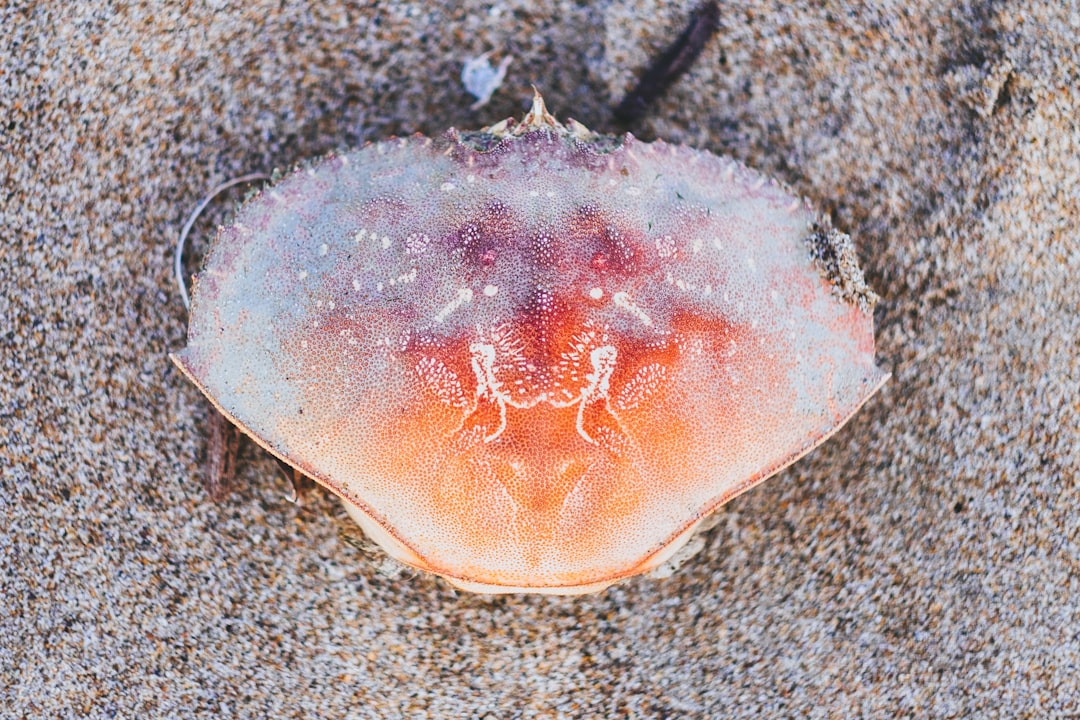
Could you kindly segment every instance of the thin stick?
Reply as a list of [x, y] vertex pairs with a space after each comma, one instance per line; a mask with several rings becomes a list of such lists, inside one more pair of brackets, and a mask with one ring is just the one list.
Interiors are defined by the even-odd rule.
[[650, 65], [640, 78], [636, 86], [625, 97], [614, 112], [616, 120], [625, 125], [629, 125], [643, 117], [651, 104], [662, 95], [684, 73], [691, 67], [719, 26], [719, 7], [715, 1], [708, 1], [700, 4], [692, 13], [687, 27], [671, 46]]
[[174, 262], [174, 272], [176, 280], [185, 309], [190, 311], [190, 301], [183, 275], [182, 256], [187, 237], [197, 219], [213, 199], [222, 192], [232, 187], [243, 183], [269, 179], [269, 175], [262, 173], [252, 173], [229, 180], [215, 187], [196, 207], [189, 216], [178, 237], [175, 249]]

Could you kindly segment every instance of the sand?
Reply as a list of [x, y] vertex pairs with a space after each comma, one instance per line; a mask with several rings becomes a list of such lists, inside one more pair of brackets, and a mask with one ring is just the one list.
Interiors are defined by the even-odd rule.
[[[386, 4], [375, 10], [322, 3], [177, 4], [8, 3], [0, 9], [0, 707], [0, 718], [301, 717], [1068, 717], [1080, 712], [1080, 360], [1080, 52], [1077, 2], [905, 2], [853, 8], [842, 2], [729, 2], [722, 5], [723, 26], [696, 66], [634, 131], [734, 156], [785, 181], [825, 209], [856, 239], [868, 279], [883, 297], [876, 310], [879, 361], [895, 378], [832, 442], [722, 510], [701, 554], [669, 580], [636, 579], [592, 597], [471, 597], [427, 576], [387, 574], [379, 554], [362, 550], [336, 502], [318, 490], [298, 507], [272, 461], [247, 446], [234, 494], [215, 504], [200, 485], [207, 405], [165, 358], [185, 342], [185, 314], [173, 284], [170, 248], [187, 213], [215, 183], [388, 135], [476, 127], [524, 110], [535, 82], [556, 114], [612, 131], [611, 111], [647, 59], [679, 33], [691, 6], [640, 2], [628, 3]], [[515, 56], [489, 106], [474, 111], [459, 77], [463, 62], [487, 50]], [[195, 254], [238, 194], [217, 205], [196, 227]]]

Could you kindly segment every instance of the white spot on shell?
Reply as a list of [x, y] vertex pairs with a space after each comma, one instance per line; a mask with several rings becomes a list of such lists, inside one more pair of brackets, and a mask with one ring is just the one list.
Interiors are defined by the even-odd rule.
[[425, 250], [431, 239], [425, 234], [420, 234], [414, 233], [407, 236], [404, 241], [405, 251], [409, 254], [420, 254]]
[[462, 288], [458, 290], [457, 296], [440, 310], [435, 316], [434, 320], [439, 323], [443, 322], [446, 318], [455, 311], [463, 304], [469, 302], [473, 299], [473, 291], [469, 288]]
[[328, 244], [324, 243], [319, 246], [319, 257], [325, 256], [328, 254], [329, 248]]
[[498, 292], [498, 287], [494, 285], [488, 284], [483, 290], [483, 294], [488, 297], [494, 297]]
[[390, 238], [384, 235], [381, 240], [381, 244], [384, 249], [388, 249], [391, 244]]
[[593, 287], [589, 292], [589, 297], [595, 300], [599, 300], [603, 298], [604, 293], [602, 288], [598, 287]]
[[454, 183], [448, 182], [444, 182], [439, 188], [444, 192], [448, 192], [453, 191], [456, 187]]
[[402, 274], [389, 280], [389, 285], [393, 286], [407, 284], [416, 280], [418, 272], [417, 268], [413, 267], [408, 274]]
[[645, 326], [652, 326], [652, 321], [646, 312], [633, 302], [628, 292], [623, 291], [613, 294], [612, 299], [616, 306], [627, 310], [632, 314]]
[[659, 257], [665, 258], [673, 256], [676, 251], [676, 243], [671, 235], [666, 235], [661, 238], [657, 238], [655, 241]]
[[305, 280], [308, 276], [308, 275], [307, 271], [300, 271], [298, 274], [298, 279], [301, 281]]

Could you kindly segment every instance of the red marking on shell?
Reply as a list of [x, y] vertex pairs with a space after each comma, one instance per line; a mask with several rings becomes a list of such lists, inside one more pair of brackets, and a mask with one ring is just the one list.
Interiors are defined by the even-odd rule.
[[471, 218], [455, 230], [447, 240], [453, 250], [460, 252], [464, 263], [482, 271], [494, 265], [499, 258], [500, 251], [514, 247], [517, 238], [514, 234], [521, 231], [521, 223], [511, 216], [509, 208], [502, 202], [496, 200], [489, 203]]
[[643, 233], [637, 228], [622, 226], [607, 214], [592, 204], [581, 207], [566, 224], [565, 234], [572, 245], [577, 245], [590, 254], [589, 265], [593, 270], [627, 276], [642, 272], [644, 268], [642, 253], [639, 249], [642, 245]]
[[874, 365], [872, 318], [833, 296], [802, 242], [815, 218], [798, 198], [731, 161], [681, 147], [605, 140], [596, 146], [556, 130], [531, 130], [515, 138], [429, 141], [421, 137], [370, 146], [290, 176], [248, 203], [214, 245], [195, 291], [188, 345], [175, 359], [222, 411], [266, 447], [340, 495], [399, 558], [465, 583], [543, 589], [593, 587], [647, 569], [702, 516], [796, 459], [837, 429], [886, 378]]

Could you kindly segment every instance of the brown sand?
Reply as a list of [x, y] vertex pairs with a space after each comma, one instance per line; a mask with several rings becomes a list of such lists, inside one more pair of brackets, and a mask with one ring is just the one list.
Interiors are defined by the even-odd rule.
[[[0, 466], [0, 718], [294, 717], [1048, 717], [1080, 712], [1080, 360], [1080, 63], [1080, 8], [1074, 0], [975, 2], [917, 0], [849, 10], [846, 2], [723, 2], [723, 29], [696, 65], [638, 132], [730, 154], [781, 178], [823, 206], [857, 239], [868, 277], [878, 291], [879, 358], [895, 379], [843, 431], [808, 458], [725, 508], [701, 555], [667, 582], [640, 579], [582, 599], [460, 596], [440, 580], [379, 574], [379, 562], [345, 542], [343, 512], [319, 490], [298, 508], [271, 460], [247, 449], [237, 492], [219, 505], [209, 501], [198, 481], [207, 407], [165, 358], [184, 343], [185, 315], [171, 281], [171, 244], [186, 213], [213, 184], [250, 170], [268, 170], [374, 137], [479, 125], [523, 110], [535, 82], [557, 114], [611, 130], [610, 110], [647, 58], [679, 33], [690, 6], [648, 3], [387, 4], [377, 10], [347, 9], [335, 2], [226, 8], [215, 2], [163, 4], [16, 2], [0, 6]], [[458, 77], [463, 60], [490, 49], [515, 54], [506, 82], [487, 108], [474, 112]]]

